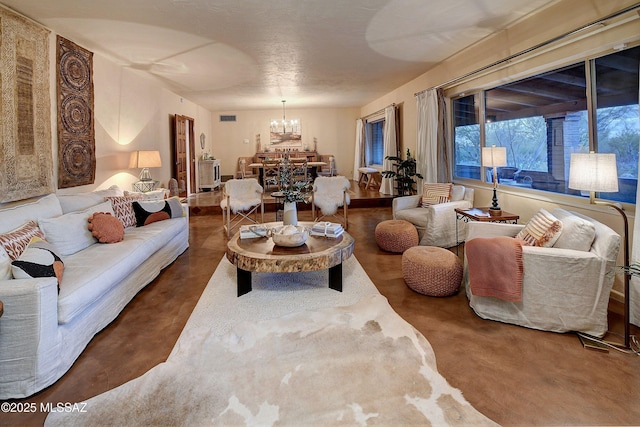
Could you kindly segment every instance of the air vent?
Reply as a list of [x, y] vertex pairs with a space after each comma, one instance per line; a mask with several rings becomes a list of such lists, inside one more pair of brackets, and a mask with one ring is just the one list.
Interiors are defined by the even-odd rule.
[[236, 120], [236, 115], [220, 115], [220, 122], [235, 122]]

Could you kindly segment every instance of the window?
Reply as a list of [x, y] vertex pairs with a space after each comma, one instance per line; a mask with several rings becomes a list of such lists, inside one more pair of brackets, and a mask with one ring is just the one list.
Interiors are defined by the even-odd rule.
[[[507, 148], [507, 166], [498, 169], [500, 184], [568, 194], [579, 194], [568, 187], [570, 153], [595, 151], [616, 154], [619, 178], [619, 192], [598, 195], [606, 199], [635, 203], [638, 173], [640, 122], [638, 98], [640, 46], [579, 63], [470, 95], [462, 96], [453, 100], [455, 160], [455, 176], [481, 180], [480, 147], [495, 145]], [[595, 120], [589, 120], [588, 102], [594, 104]], [[491, 181], [491, 170], [487, 170], [484, 181]], [[589, 101], [588, 92], [595, 93]]]
[[372, 121], [367, 121], [366, 126], [366, 153], [365, 157], [367, 166], [382, 166], [384, 158], [384, 127], [385, 121], [384, 118]]

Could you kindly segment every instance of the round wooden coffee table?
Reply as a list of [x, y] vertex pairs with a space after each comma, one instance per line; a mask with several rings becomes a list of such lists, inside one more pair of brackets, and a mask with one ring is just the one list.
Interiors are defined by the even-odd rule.
[[[238, 297], [251, 291], [251, 272], [274, 272], [279, 273], [302, 272], [322, 270], [329, 270], [328, 286], [332, 289], [342, 292], [342, 262], [352, 255], [354, 247], [354, 238], [346, 232], [337, 238], [331, 238], [320, 236], [310, 236], [304, 245], [294, 248], [275, 246], [271, 238], [249, 238], [241, 239], [238, 231], [228, 242], [226, 255], [229, 261], [237, 267], [237, 281]], [[280, 222], [266, 223], [266, 227], [273, 227], [283, 224]], [[303, 226], [312, 227], [313, 222], [298, 222]]]

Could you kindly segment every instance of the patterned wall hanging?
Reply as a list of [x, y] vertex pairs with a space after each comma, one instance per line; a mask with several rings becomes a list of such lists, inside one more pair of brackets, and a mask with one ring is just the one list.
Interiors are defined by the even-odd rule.
[[58, 107], [58, 153], [59, 157], [58, 176], [58, 188], [66, 188], [94, 183], [96, 166], [95, 147], [94, 118], [93, 113], [94, 107], [93, 74], [92, 63], [93, 53], [62, 37], [57, 36], [57, 85]]
[[53, 179], [53, 164], [51, 130], [51, 114], [49, 88], [49, 34], [48, 30], [13, 12], [0, 6], [0, 91], [1, 95], [0, 118], [0, 202], [8, 202], [42, 195], [54, 192]]

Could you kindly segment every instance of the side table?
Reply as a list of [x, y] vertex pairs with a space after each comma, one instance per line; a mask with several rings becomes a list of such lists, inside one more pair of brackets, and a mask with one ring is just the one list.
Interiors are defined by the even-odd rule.
[[284, 195], [282, 192], [278, 191], [277, 192], [273, 192], [269, 195], [275, 199], [276, 211], [275, 221], [283, 221], [284, 201]]
[[492, 222], [517, 224], [519, 217], [519, 215], [503, 211], [501, 211], [500, 215], [491, 215], [489, 207], [483, 207], [475, 208], [468, 209], [461, 209], [457, 208], [455, 209], [456, 217], [456, 255], [459, 244], [464, 242], [459, 240], [458, 233], [458, 221], [463, 221], [467, 224], [469, 221]]
[[4, 302], [0, 301], [0, 317], [2, 317], [3, 313], [3, 303]]

